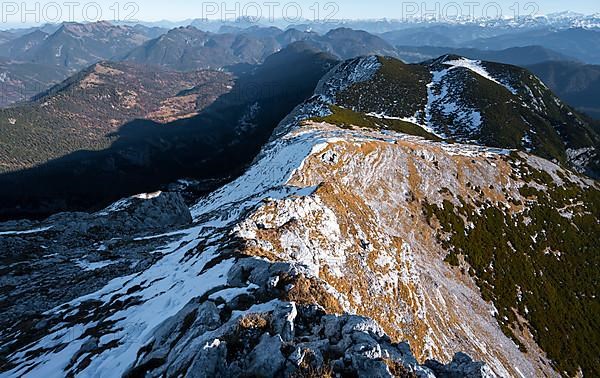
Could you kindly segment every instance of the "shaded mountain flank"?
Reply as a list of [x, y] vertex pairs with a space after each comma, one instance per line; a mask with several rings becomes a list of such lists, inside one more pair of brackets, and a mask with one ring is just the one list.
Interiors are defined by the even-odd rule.
[[600, 65], [590, 65], [573, 62], [542, 62], [537, 64], [527, 66], [528, 69], [535, 74], [564, 101], [570, 104], [581, 112], [585, 113], [597, 120], [600, 120]]
[[0, 155], [0, 171], [7, 172], [30, 168], [80, 150], [98, 150], [110, 147], [115, 138], [112, 134], [118, 131], [123, 125], [136, 119], [149, 119], [163, 123], [196, 115], [220, 96], [228, 92], [233, 84], [233, 75], [222, 72], [204, 70], [185, 73], [127, 63], [100, 62], [91, 66], [52, 88], [35, 96], [31, 101], [0, 111], [0, 138], [4, 147]]
[[[44, 142], [50, 133], [59, 141], [69, 134], [74, 142], [63, 151], [58, 151], [55, 159], [31, 168], [2, 175], [0, 192], [2, 218], [47, 216], [58, 211], [88, 209], [104, 205], [126, 195], [155, 190], [184, 178], [199, 180], [196, 184], [201, 193], [211, 190], [222, 181], [239, 174], [252, 160], [279, 121], [295, 106], [310, 95], [318, 81], [336, 62], [331, 56], [297, 45], [283, 50], [267, 59], [264, 64], [255, 67], [233, 79], [229, 74], [211, 71], [197, 73], [200, 80], [197, 86], [169, 94], [161, 101], [143, 93], [130, 93], [134, 88], [130, 87], [121, 95], [129, 98], [133, 110], [137, 102], [151, 106], [139, 118], [107, 131], [104, 116], [113, 117], [109, 99], [117, 93], [104, 92], [102, 84], [80, 92], [81, 80], [65, 84], [67, 88], [76, 87], [75, 93], [89, 93], [93, 96], [65, 97], [60, 88], [29, 107], [43, 112], [45, 101], [73, 101], [75, 114], [87, 115], [92, 118], [102, 115], [99, 130], [83, 131], [77, 121], [78, 117], [69, 115], [68, 108], [60, 107], [57, 120], [66, 122], [58, 125], [48, 124], [46, 129], [41, 129], [39, 124], [33, 122], [30, 134], [32, 141]], [[200, 114], [168, 123], [158, 123], [180, 98], [190, 96], [194, 99], [189, 110]], [[82, 107], [94, 106], [94, 96], [105, 96], [97, 99], [97, 103], [108, 105], [107, 112], [79, 113]], [[94, 145], [96, 151], [75, 151], [81, 143]], [[92, 67], [92, 82], [103, 75], [93, 74], [97, 68], [105, 69], [105, 64]], [[145, 90], [162, 84], [158, 82], [144, 84], [147, 77], [141, 81]], [[21, 116], [31, 116], [32, 110], [27, 106], [21, 109]], [[222, 91], [220, 97], [215, 97], [215, 88]], [[118, 99], [119, 106], [127, 106], [126, 102]], [[84, 81], [89, 82], [89, 75], [83, 75]], [[8, 141], [15, 140], [5, 133]], [[3, 121], [12, 122], [7, 115]]]

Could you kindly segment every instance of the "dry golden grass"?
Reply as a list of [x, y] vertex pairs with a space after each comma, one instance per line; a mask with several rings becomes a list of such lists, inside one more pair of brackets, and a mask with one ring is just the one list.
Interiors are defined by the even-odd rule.
[[318, 304], [324, 308], [327, 312], [335, 314], [342, 314], [344, 311], [338, 300], [324, 288], [323, 284], [316, 279], [312, 278], [307, 278], [303, 276], [299, 276], [294, 278], [292, 282], [293, 287], [288, 291], [284, 299], [304, 305], [311, 305]]
[[335, 375], [332, 369], [328, 367], [322, 367], [317, 369], [310, 367], [309, 368], [301, 369], [294, 373], [290, 375], [290, 378], [334, 378]]
[[[456, 340], [467, 340], [469, 332], [486, 332], [490, 329], [471, 323], [464, 329], [466, 307], [486, 317], [490, 310], [486, 303], [473, 300], [466, 305], [451, 295], [453, 287], [437, 286], [447, 279], [464, 287], [467, 293], [479, 290], [474, 282], [458, 268], [445, 268], [435, 264], [445, 258], [447, 253], [436, 240], [439, 224], [434, 217], [429, 224], [423, 210], [423, 203], [447, 200], [460, 207], [460, 197], [471, 206], [477, 201], [505, 202], [510, 192], [516, 190], [510, 176], [511, 166], [500, 158], [493, 158], [450, 155], [437, 145], [417, 144], [411, 141], [399, 141], [393, 144], [377, 141], [355, 143], [342, 141], [330, 144], [325, 150], [308, 158], [301, 169], [295, 172], [288, 184], [300, 187], [316, 186], [315, 199], [334, 214], [339, 230], [343, 256], [330, 256], [325, 249], [321, 255], [318, 249], [334, 248], [333, 239], [319, 229], [321, 212], [313, 211], [282, 227], [256, 231], [259, 240], [271, 246], [268, 252], [255, 250], [254, 254], [274, 261], [290, 259], [290, 251], [284, 250], [280, 241], [284, 233], [309, 236], [318, 264], [318, 279], [303, 278], [297, 281], [286, 299], [305, 304], [318, 303], [329, 312], [340, 313], [346, 306], [357, 314], [373, 318], [394, 341], [409, 341], [417, 359], [422, 362], [429, 357], [447, 362], [456, 350], [466, 350], [476, 358], [492, 357], [504, 366], [510, 366], [503, 351], [486, 342], [486, 350], [480, 350], [478, 345]], [[259, 210], [262, 218], [270, 219], [269, 213], [280, 211], [277, 200], [266, 204]], [[386, 170], [379, 178], [368, 170], [389, 167], [389, 158], [398, 162], [398, 168]], [[503, 184], [485, 187], [480, 181], [481, 176]], [[399, 367], [389, 366], [396, 376], [411, 377]], [[443, 180], [443, 186], [427, 185], [433, 179]], [[342, 296], [333, 296], [325, 287], [331, 287]], [[324, 153], [334, 153], [337, 159], [325, 159]], [[428, 160], [423, 153], [435, 156], [438, 160]], [[432, 265], [434, 269], [423, 271], [423, 265]], [[358, 158], [369, 161], [370, 167]], [[536, 357], [540, 353], [532, 348]], [[412, 248], [404, 250], [406, 244]]]
[[270, 319], [269, 319], [268, 315], [262, 314], [247, 314], [239, 319], [238, 322], [239, 327], [246, 329], [264, 329], [268, 327], [270, 323]]
[[412, 372], [407, 369], [400, 363], [396, 361], [389, 359], [384, 359], [384, 362], [388, 367], [390, 371], [395, 378], [416, 378], [417, 376]]

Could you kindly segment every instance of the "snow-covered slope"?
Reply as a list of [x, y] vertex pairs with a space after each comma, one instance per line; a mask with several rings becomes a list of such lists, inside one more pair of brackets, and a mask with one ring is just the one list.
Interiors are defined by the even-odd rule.
[[[306, 215], [313, 211], [327, 211], [316, 195], [317, 185], [296, 186], [289, 180], [302, 170], [306, 158], [320, 153], [334, 140], [344, 138], [357, 141], [386, 140], [384, 136], [352, 135], [335, 128], [316, 128], [296, 131], [267, 146], [261, 157], [245, 175], [199, 202], [192, 210], [195, 221], [193, 226], [165, 234], [149, 235], [134, 240], [162, 239], [165, 243], [151, 253], [159, 257], [155, 263], [139, 273], [114, 279], [101, 289], [78, 298], [45, 313], [31, 329], [22, 328], [22, 324], [3, 332], [3, 351], [11, 350], [6, 356], [10, 368], [2, 374], [9, 376], [62, 376], [73, 372], [81, 376], [120, 376], [149, 357], [148, 353], [155, 348], [169, 356], [156, 371], [180, 372], [193, 358], [203, 350], [218, 346], [220, 341], [205, 330], [192, 327], [183, 331], [179, 343], [192, 343], [196, 349], [186, 344], [186, 353], [181, 354], [182, 345], [159, 344], [162, 328], [166, 323], [187, 318], [180, 313], [194, 304], [222, 303], [214, 311], [228, 312], [229, 320], [220, 327], [226, 328], [249, 313], [268, 313], [294, 305], [284, 303], [270, 293], [271, 298], [262, 299], [256, 294], [276, 286], [278, 281], [302, 275], [313, 281], [319, 274], [302, 258], [263, 262], [261, 253], [253, 253], [252, 240], [244, 235], [250, 232], [251, 215], [264, 210], [265, 201], [306, 202], [307, 208], [294, 210]], [[312, 304], [355, 313], [344, 296], [324, 281], [314, 284], [323, 292]], [[256, 282], [239, 271], [256, 265], [263, 270], [262, 282]], [[234, 310], [236, 300], [247, 295], [256, 295], [244, 310]], [[333, 217], [324, 231], [331, 238], [339, 227]], [[20, 236], [49, 231], [48, 227], [13, 232]], [[423, 374], [432, 374], [430, 369], [407, 363], [407, 367]], [[122, 206], [113, 206], [98, 215], [104, 215], [127, 208]], [[381, 333], [379, 326], [372, 325], [375, 333]], [[326, 297], [332, 304], [318, 302]], [[287, 295], [293, 290], [286, 287]]]

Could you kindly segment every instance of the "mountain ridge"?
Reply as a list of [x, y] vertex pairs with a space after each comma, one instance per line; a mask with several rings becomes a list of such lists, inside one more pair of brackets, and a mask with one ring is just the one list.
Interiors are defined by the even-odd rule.
[[295, 42], [302, 42], [343, 59], [361, 55], [374, 54], [396, 54], [395, 49], [381, 38], [365, 32], [344, 28], [333, 30], [323, 36], [310, 32], [304, 32], [293, 29], [283, 30], [276, 28], [253, 28], [234, 30], [230, 33], [220, 34], [205, 32], [192, 26], [174, 29], [162, 36], [147, 43], [124, 56], [123, 60], [149, 64], [161, 65], [181, 70], [193, 68], [215, 68], [240, 64], [256, 64], [262, 62], [266, 57]]
[[[62, 211], [94, 211], [121, 197], [141, 192], [161, 190], [172, 186], [179, 187], [178, 180], [182, 179], [191, 184], [183, 185], [192, 194], [205, 193], [237, 176], [252, 160], [279, 121], [299, 103], [311, 94], [317, 82], [337, 61], [329, 55], [300, 46], [293, 46], [270, 57], [261, 65], [242, 70], [237, 75], [219, 71], [199, 71], [195, 74], [157, 68], [156, 76], [149, 67], [127, 69], [128, 74], [107, 75], [94, 73], [74, 82], [76, 90], [49, 96], [54, 104], [72, 104], [50, 117], [55, 123], [42, 116], [39, 122], [31, 122], [27, 137], [42, 145], [50, 140], [59, 140], [59, 148], [51, 149], [53, 160], [24, 170], [0, 174], [0, 217], [6, 219], [30, 217], [38, 218]], [[20, 108], [2, 110], [3, 131], [0, 136], [7, 140], [7, 145], [21, 153], [12, 155], [38, 158], [40, 153], [48, 153], [48, 149], [22, 150], [11, 136], [10, 130], [22, 131], [25, 121], [52, 108], [44, 105], [46, 99]], [[76, 122], [85, 116], [94, 120], [96, 127], [90, 130]], [[123, 124], [108, 122], [117, 116], [139, 117]], [[113, 81], [120, 93], [105, 90]], [[75, 136], [67, 139], [63, 128], [76, 132]], [[8, 156], [7, 161], [23, 164], [24, 160]], [[127, 107], [122, 111], [112, 113], [111, 100], [116, 108]], [[88, 109], [71, 117], [69, 113], [81, 108]], [[108, 144], [89, 146], [89, 140]], [[127, 67], [131, 63], [109, 63]], [[84, 143], [89, 150], [78, 150]], [[176, 79], [188, 77], [190, 81]]]

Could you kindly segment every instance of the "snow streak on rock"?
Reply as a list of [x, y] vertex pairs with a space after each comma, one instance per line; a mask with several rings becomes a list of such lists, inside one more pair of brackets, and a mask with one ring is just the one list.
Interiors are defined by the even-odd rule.
[[366, 81], [372, 78], [381, 67], [378, 57], [374, 56], [369, 56], [365, 57], [361, 57], [347, 61], [341, 63], [324, 76], [318, 85], [315, 91], [315, 95], [321, 95], [333, 100], [336, 94], [353, 85], [354, 84]]
[[473, 60], [465, 58], [460, 58], [462, 59], [445, 61], [444, 64], [453, 67], [461, 67], [466, 68], [479, 75], [495, 83], [503, 86], [513, 94], [516, 95], [517, 91], [509, 85], [501, 82], [493, 77], [489, 73], [483, 66], [481, 61], [477, 60]]
[[428, 100], [425, 109], [425, 124], [421, 126], [428, 131], [442, 138], [453, 138], [460, 141], [467, 141], [475, 139], [480, 133], [483, 122], [482, 117], [479, 111], [470, 105], [462, 102], [460, 94], [461, 88], [461, 83], [452, 79], [450, 72], [459, 66], [453, 66], [444, 70], [431, 72], [433, 76], [432, 82], [427, 85]]

